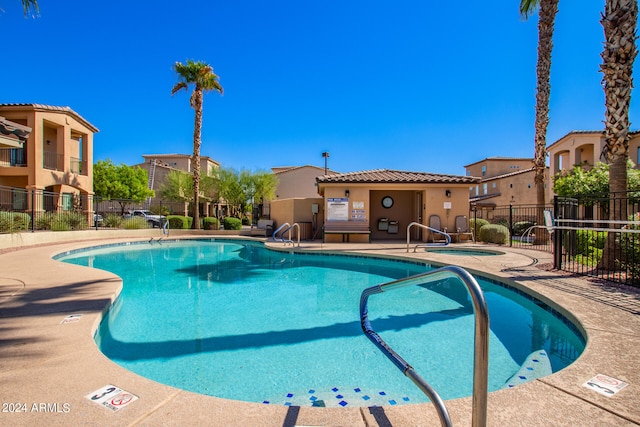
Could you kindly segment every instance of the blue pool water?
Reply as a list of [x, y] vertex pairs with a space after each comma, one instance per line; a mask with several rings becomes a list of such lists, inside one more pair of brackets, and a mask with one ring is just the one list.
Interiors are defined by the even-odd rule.
[[[129, 370], [159, 382], [203, 394], [246, 401], [305, 406], [371, 406], [426, 402], [426, 397], [361, 332], [359, 314], [359, 299], [362, 289], [429, 270], [427, 265], [402, 261], [340, 255], [283, 253], [265, 248], [261, 243], [219, 240], [182, 240], [95, 248], [64, 254], [57, 259], [70, 263], [108, 270], [122, 277], [124, 284], [121, 296], [108, 312], [94, 337], [102, 353]], [[369, 315], [373, 329], [446, 399], [472, 395], [474, 314], [463, 284], [454, 278], [427, 285], [405, 288], [369, 298]], [[548, 371], [536, 368], [547, 363], [556, 372], [574, 361], [584, 349], [584, 341], [571, 324], [540, 302], [499, 284], [479, 278], [488, 304], [490, 316], [489, 391], [515, 385]]]

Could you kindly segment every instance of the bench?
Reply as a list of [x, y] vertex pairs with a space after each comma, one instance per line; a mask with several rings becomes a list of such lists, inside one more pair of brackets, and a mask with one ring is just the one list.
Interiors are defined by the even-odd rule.
[[342, 234], [342, 242], [349, 242], [349, 235], [354, 234], [365, 234], [369, 236], [369, 242], [371, 242], [371, 230], [367, 222], [347, 221], [327, 221], [323, 227], [323, 243], [325, 240], [325, 235], [330, 234]]

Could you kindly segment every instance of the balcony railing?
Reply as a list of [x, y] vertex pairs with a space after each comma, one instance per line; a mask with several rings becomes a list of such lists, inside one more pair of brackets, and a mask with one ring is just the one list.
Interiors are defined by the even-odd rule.
[[75, 158], [71, 157], [73, 158], [70, 158], [70, 171], [75, 174], [79, 174], [81, 175], [86, 172], [86, 161], [80, 160], [82, 159]]
[[50, 170], [63, 171], [63, 155], [53, 151], [44, 151], [43, 156], [43, 167]]
[[26, 150], [23, 148], [14, 148], [10, 149], [0, 149], [0, 167], [26, 167], [27, 165]]

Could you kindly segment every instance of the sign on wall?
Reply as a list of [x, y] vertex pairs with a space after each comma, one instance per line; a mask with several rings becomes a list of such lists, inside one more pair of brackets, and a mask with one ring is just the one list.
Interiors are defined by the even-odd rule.
[[349, 202], [348, 198], [327, 198], [327, 221], [347, 221], [349, 218]]

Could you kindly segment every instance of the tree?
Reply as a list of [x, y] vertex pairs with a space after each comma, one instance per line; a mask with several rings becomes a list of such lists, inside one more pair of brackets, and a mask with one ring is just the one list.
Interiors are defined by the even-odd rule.
[[[591, 169], [586, 171], [579, 165], [574, 167], [570, 172], [557, 174], [554, 178], [554, 185], [553, 190], [558, 196], [575, 198], [589, 196], [596, 198], [600, 198], [609, 193], [609, 174], [610, 166], [604, 163], [599, 162]], [[633, 163], [630, 159], [627, 163], [628, 187], [629, 191], [637, 192], [640, 188], [640, 170], [635, 169]]]
[[188, 203], [193, 200], [193, 180], [191, 175], [186, 172], [176, 170], [172, 170], [167, 175], [160, 187], [160, 194], [162, 198], [172, 201]]
[[539, 208], [538, 224], [543, 224], [543, 208], [546, 202], [545, 197], [545, 179], [547, 151], [546, 146], [546, 137], [549, 120], [550, 78], [551, 62], [555, 18], [558, 10], [558, 0], [520, 0], [520, 14], [526, 19], [539, 7], [538, 38], [538, 54], [536, 70], [537, 80], [535, 125], [534, 148], [534, 180], [536, 187], [537, 204]]
[[[275, 196], [275, 191], [278, 183], [278, 179], [276, 175], [270, 172], [264, 171], [257, 171], [253, 173], [246, 171], [242, 171], [240, 175], [240, 183], [246, 198], [246, 202], [251, 203], [252, 207], [256, 204], [262, 205], [265, 201], [273, 199]], [[260, 216], [260, 212], [256, 212], [256, 216]], [[253, 218], [254, 222], [260, 218]]]
[[22, 2], [25, 18], [29, 13], [29, 11], [33, 11], [34, 15], [39, 13], [39, 8], [37, 0], [22, 0]]
[[[638, 0], [606, 0], [601, 22], [604, 29], [605, 41], [601, 56], [603, 61], [601, 68], [603, 75], [602, 83], [605, 95], [605, 130], [604, 134], [605, 144], [601, 156], [609, 165], [610, 220], [622, 221], [627, 219], [627, 206], [623, 203], [615, 203], [615, 194], [627, 191], [627, 171], [628, 147], [630, 123], [629, 118], [629, 108], [633, 83], [632, 74], [634, 61], [637, 54], [636, 39], [638, 12]], [[616, 263], [615, 257], [616, 249], [616, 233], [609, 233], [599, 268], [614, 270]], [[613, 228], [621, 225], [613, 223]]]
[[154, 196], [154, 191], [148, 188], [148, 176], [147, 171], [139, 167], [132, 167], [122, 164], [118, 166], [115, 165], [108, 159], [104, 161], [98, 161], [94, 166], [93, 171], [94, 191], [96, 196], [105, 200], [115, 200], [120, 204], [121, 210], [121, 214], [124, 214], [125, 206], [132, 201], [137, 202], [141, 202], [147, 198]]
[[203, 107], [203, 97], [205, 91], [215, 90], [222, 94], [224, 90], [218, 81], [218, 77], [214, 72], [212, 67], [204, 62], [188, 60], [186, 64], [179, 62], [174, 63], [174, 70], [178, 75], [180, 81], [172, 89], [172, 95], [182, 89], [188, 90], [190, 84], [194, 84], [194, 89], [190, 98], [190, 105], [195, 111], [193, 139], [193, 155], [191, 159], [193, 178], [193, 229], [200, 229], [199, 210], [200, 174], [200, 158], [201, 138]]
[[240, 178], [240, 174], [232, 168], [220, 168], [217, 172], [217, 187], [219, 196], [226, 202], [230, 209], [230, 215], [233, 216], [240, 217], [242, 213], [242, 205], [247, 202], [247, 197], [243, 189]]

